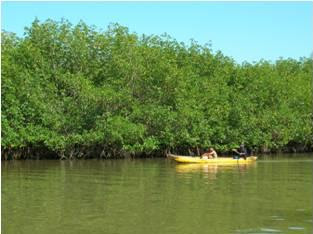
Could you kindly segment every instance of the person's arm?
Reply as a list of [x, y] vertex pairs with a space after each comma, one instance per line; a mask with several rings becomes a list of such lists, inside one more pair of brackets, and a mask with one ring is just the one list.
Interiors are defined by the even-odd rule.
[[233, 149], [232, 151], [239, 155], [241, 155], [239, 151], [237, 149]]

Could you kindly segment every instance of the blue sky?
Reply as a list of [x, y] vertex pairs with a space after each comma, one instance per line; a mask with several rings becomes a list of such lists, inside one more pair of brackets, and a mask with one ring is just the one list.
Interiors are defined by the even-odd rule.
[[192, 38], [202, 45], [211, 42], [213, 51], [221, 50], [224, 54], [233, 58], [240, 63], [244, 61], [252, 62], [264, 59], [274, 61], [280, 57], [297, 59], [303, 56], [309, 57], [313, 50], [313, 15], [313, 2], [186, 2], [2, 2], [2, 29], [16, 33], [22, 37], [25, 26], [29, 26], [36, 16], [41, 22], [49, 18], [56, 20], [64, 18], [75, 24], [81, 19], [89, 25], [94, 25], [100, 29], [105, 29], [109, 23], [116, 22], [129, 28], [131, 32], [160, 35], [165, 32], [179, 41], [187, 42]]

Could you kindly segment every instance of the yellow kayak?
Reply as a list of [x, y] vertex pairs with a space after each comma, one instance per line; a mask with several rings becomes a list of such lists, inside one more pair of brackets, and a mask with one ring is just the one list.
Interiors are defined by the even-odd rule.
[[199, 157], [183, 156], [171, 154], [167, 154], [167, 158], [168, 157], [180, 163], [196, 163], [215, 164], [229, 165], [234, 164], [245, 164], [254, 162], [258, 159], [257, 158], [256, 156], [250, 156], [245, 159], [243, 158], [238, 159], [234, 159], [230, 157], [221, 157], [210, 159], [204, 159]]

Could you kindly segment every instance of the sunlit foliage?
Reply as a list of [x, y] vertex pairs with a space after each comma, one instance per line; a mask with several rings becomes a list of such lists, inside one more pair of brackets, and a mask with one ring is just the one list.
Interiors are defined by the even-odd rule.
[[75, 26], [66, 21], [57, 22], [49, 20], [42, 23], [36, 20], [25, 31], [24, 38], [18, 38], [13, 33], [2, 32], [2, 70], [2, 115], [2, 155], [6, 158], [53, 157], [51, 158], [111, 157], [160, 155], [168, 150], [179, 153], [198, 152], [210, 146], [214, 147], [220, 152], [226, 152], [237, 146], [242, 142], [255, 151], [312, 150], [312, 58], [292, 59], [281, 59], [275, 62], [261, 61], [254, 63], [244, 63], [240, 65], [220, 52], [213, 53], [209, 46], [202, 46], [193, 41], [189, 44], [179, 43], [168, 35], [158, 36], [138, 35], [117, 24], [110, 25], [106, 31], [99, 31], [81, 22]]

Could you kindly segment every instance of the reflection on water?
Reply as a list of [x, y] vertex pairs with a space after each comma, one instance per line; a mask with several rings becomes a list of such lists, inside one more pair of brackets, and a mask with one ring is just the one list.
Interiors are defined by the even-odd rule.
[[181, 173], [199, 172], [202, 172], [206, 174], [216, 174], [218, 169], [218, 165], [214, 164], [211, 165], [207, 164], [189, 164], [185, 163], [187, 164], [176, 164], [176, 172]]
[[98, 234], [107, 233], [126, 234], [130, 233], [143, 234], [149, 233], [176, 234], [202, 233], [213, 234], [242, 233], [273, 233], [277, 231], [284, 233], [312, 233], [312, 157], [304, 160], [260, 160], [254, 164], [232, 165], [178, 164], [172, 161], [164, 159], [124, 160], [41, 161], [24, 161], [2, 162], [2, 189], [1, 193], [2, 203], [2, 233], [11, 234], [76, 234], [93, 233]]
[[246, 164], [228, 165], [208, 164], [204, 164], [198, 163], [200, 164], [194, 163], [189, 163], [191, 164], [185, 163], [186, 164], [180, 163], [182, 164], [176, 164], [176, 171], [180, 173], [198, 172], [202, 172], [208, 174], [215, 174], [219, 171], [228, 170], [233, 170], [244, 171], [248, 169], [249, 168], [256, 167], [257, 164], [256, 163]]
[[217, 173], [219, 172], [236, 170], [239, 173], [244, 173], [250, 168], [254, 168], [258, 164], [254, 163], [247, 164], [227, 165], [209, 164], [195, 163], [177, 163], [175, 168], [177, 173], [201, 173], [203, 174], [205, 178], [212, 179], [216, 179], [217, 177]]
[[302, 227], [288, 227], [288, 229], [293, 230], [303, 230], [306, 228]]

